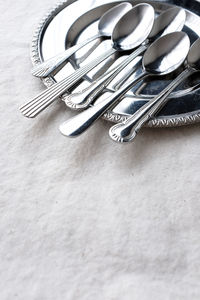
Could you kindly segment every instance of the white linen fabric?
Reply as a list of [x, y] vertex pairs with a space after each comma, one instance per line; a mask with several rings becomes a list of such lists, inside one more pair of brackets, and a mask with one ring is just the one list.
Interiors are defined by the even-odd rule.
[[28, 120], [21, 115], [18, 108], [24, 102], [44, 89], [44, 85], [30, 74], [31, 64], [29, 56], [29, 48], [33, 30], [43, 15], [50, 6], [55, 4], [55, 0], [13, 1], [0, 1], [1, 21], [0, 31], [1, 49], [1, 113], [0, 124], [1, 130], [0, 195], [0, 300], [7, 300], [126, 300], [200, 300], [200, 208], [199, 185], [200, 167], [199, 163], [200, 151], [199, 125], [170, 129], [143, 129], [133, 144], [123, 146], [111, 142], [108, 137], [109, 123], [100, 119], [87, 133], [76, 139], [67, 139], [58, 132], [58, 125], [74, 114], [62, 104], [56, 103], [34, 120]]

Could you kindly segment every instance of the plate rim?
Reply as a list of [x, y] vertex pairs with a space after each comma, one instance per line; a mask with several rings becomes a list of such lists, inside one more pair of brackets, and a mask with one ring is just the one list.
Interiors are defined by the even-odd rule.
[[[34, 31], [32, 39], [30, 53], [33, 66], [39, 65], [42, 61], [40, 54], [40, 41], [42, 37], [43, 32], [50, 22], [53, 15], [57, 15], [61, 10], [77, 1], [83, 1], [81, 0], [62, 0], [58, 2], [51, 8], [46, 12]], [[200, 110], [195, 111], [178, 115], [170, 116], [164, 116], [156, 117], [148, 121], [148, 122], [145, 126], [150, 128], [163, 127], [175, 127], [187, 125], [195, 124], [200, 122]], [[122, 115], [109, 110], [102, 117], [106, 120], [115, 123], [119, 123], [128, 120], [129, 116]], [[52, 76], [50, 76], [41, 79], [45, 86], [48, 87], [52, 86], [56, 82]], [[158, 2], [160, 1], [155, 1]]]

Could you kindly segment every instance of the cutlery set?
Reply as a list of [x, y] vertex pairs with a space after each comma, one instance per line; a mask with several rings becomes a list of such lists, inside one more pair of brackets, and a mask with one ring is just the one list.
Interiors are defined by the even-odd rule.
[[[76, 52], [97, 39], [109, 39], [111, 43], [110, 49], [105, 50], [102, 54], [86, 63], [78, 68], [71, 74], [67, 76], [60, 81], [55, 83], [44, 91], [20, 107], [22, 114], [29, 118], [34, 118], [51, 104], [59, 97], [66, 93], [64, 100], [67, 106], [74, 110], [79, 111], [77, 115], [60, 125], [60, 131], [64, 136], [71, 137], [77, 137], [88, 129], [96, 121], [108, 111], [115, 108], [121, 102], [129, 91], [139, 83], [143, 83], [146, 78], [155, 77], [155, 80], [165, 78], [169, 74], [175, 74], [176, 78], [165, 87], [157, 95], [146, 100], [132, 115], [128, 115], [123, 121], [111, 127], [109, 133], [110, 138], [114, 141], [120, 143], [128, 143], [134, 140], [135, 136], [139, 131], [149, 120], [153, 119], [171, 98], [169, 97], [174, 90], [189, 77], [200, 70], [200, 38], [197, 37], [192, 45], [188, 34], [183, 31], [186, 20], [186, 14], [185, 10], [176, 6], [171, 7], [162, 12], [157, 16], [152, 5], [148, 3], [140, 3], [135, 5], [128, 2], [124, 2], [119, 4], [117, 3], [103, 14], [99, 20], [98, 25], [98, 33], [71, 47], [59, 54], [36, 65], [32, 70], [32, 74], [37, 77], [46, 78], [55, 74], [64, 67], [67, 62], [74, 56]], [[68, 92], [76, 85], [91, 71], [107, 59], [117, 55], [119, 56], [126, 55], [124, 59], [101, 75], [88, 86], [75, 92]], [[121, 77], [113, 93], [107, 96], [107, 89], [113, 80], [136, 59], [141, 57], [142, 59], [132, 67], [130, 74]], [[105, 92], [105, 97], [99, 101], [99, 99]], [[140, 68], [140, 73], [137, 73], [138, 63]]]

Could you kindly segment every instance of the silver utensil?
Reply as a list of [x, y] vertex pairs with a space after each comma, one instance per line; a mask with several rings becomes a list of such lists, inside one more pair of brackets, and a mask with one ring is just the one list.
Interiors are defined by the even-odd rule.
[[[68, 95], [65, 99], [66, 105], [72, 108], [77, 110], [87, 108], [94, 100], [110, 83], [123, 69], [139, 55], [143, 53], [147, 49], [150, 44], [156, 40], [159, 36], [163, 36], [171, 32], [177, 31], [181, 31], [185, 23], [186, 15], [185, 11], [182, 9], [177, 7], [173, 7], [160, 14], [156, 19], [153, 26], [152, 30], [149, 36], [144, 45], [141, 46], [130, 55], [116, 67], [105, 74], [104, 74], [99, 78], [95, 81], [88, 87], [82, 91]], [[121, 83], [125, 83], [126, 78]], [[118, 89], [121, 87], [118, 83]]]
[[[144, 124], [150, 119], [169, 101], [168, 97], [175, 88], [191, 74], [200, 70], [200, 39], [198, 39], [192, 46], [187, 57], [187, 64], [185, 70], [173, 81], [157, 96], [149, 101], [148, 103], [143, 106], [133, 115], [129, 118], [124, 123], [118, 124], [112, 127], [109, 132], [110, 136], [113, 140], [117, 142], [124, 143], [131, 142]], [[153, 60], [150, 64], [150, 68], [153, 68]], [[180, 51], [180, 55], [184, 55]], [[186, 48], [181, 50], [186, 51]]]
[[114, 29], [112, 36], [112, 47], [102, 55], [95, 59], [91, 62], [77, 70], [72, 74], [58, 83], [54, 84], [53, 86], [41, 93], [30, 101], [24, 105], [20, 107], [20, 110], [25, 117], [33, 118], [36, 116], [53, 102], [67, 90], [71, 87], [77, 82], [86, 74], [108, 57], [118, 51], [123, 51], [132, 49], [138, 47], [142, 43], [143, 43], [151, 31], [154, 21], [154, 10], [152, 6], [148, 4], [138, 4], [124, 15], [117, 24]]
[[[150, 44], [160, 37], [173, 32], [182, 30], [185, 24], [186, 19], [186, 15], [185, 10], [179, 7], [173, 7], [168, 9], [159, 15], [159, 17], [155, 19], [154, 25], [150, 34], [148, 38]], [[133, 70], [133, 72], [129, 72], [123, 76], [125, 77], [123, 78], [117, 82], [116, 83], [114, 88], [117, 90], [122, 86], [124, 85], [124, 84], [134, 72]]]
[[70, 137], [75, 137], [81, 134], [85, 131], [107, 110], [111, 107], [115, 105], [126, 93], [132, 86], [147, 76], [152, 75], [165, 75], [175, 70], [182, 64], [186, 57], [188, 53], [190, 45], [190, 41], [186, 33], [182, 32], [175, 32], [164, 36], [160, 38], [151, 45], [145, 53], [143, 60], [143, 73], [133, 80], [129, 82], [112, 95], [99, 103], [91, 107], [64, 123], [60, 125], [60, 130], [63, 135]]
[[[41, 61], [42, 56], [45, 60], [52, 56], [52, 49], [56, 49], [54, 53], [61, 53], [66, 42], [66, 38], [73, 46], [76, 42], [79, 36], [81, 41], [97, 33], [96, 26], [91, 26], [91, 22], [96, 22], [109, 9], [122, 1], [105, 0], [101, 1], [97, 0], [88, 1], [76, 0], [64, 0], [62, 5], [55, 6], [43, 20], [38, 24], [33, 36], [30, 53], [33, 64], [36, 65]], [[171, 101], [167, 105], [162, 112], [162, 117], [159, 112], [153, 119], [148, 121], [145, 126], [153, 128], [160, 127], [175, 127], [187, 124], [192, 124], [200, 122], [200, 94], [199, 74], [193, 74], [174, 92], [170, 96]], [[142, 104], [158, 94], [158, 90], [162, 90], [161, 85], [164, 87], [168, 81], [167, 76], [157, 80], [151, 77], [132, 89], [125, 95], [120, 103], [105, 113], [103, 117], [107, 122], [111, 122], [111, 127], [113, 122], [121, 122], [136, 111], [138, 101]], [[200, 11], [200, 2], [196, 0], [184, 1], [186, 0], [179, 0], [176, 4], [185, 10], [187, 17], [184, 30], [189, 36], [192, 42], [200, 36], [200, 17], [197, 12]], [[56, 82], [61, 80], [70, 74], [73, 66], [79, 67], [81, 59], [93, 48], [89, 44], [86, 50], [84, 49], [70, 60], [63, 70], [56, 75], [52, 74], [52, 76], [46, 78], [43, 81], [44, 86], [49, 87]], [[98, 74], [102, 74], [106, 72], [106, 68], [114, 59], [109, 59], [108, 65], [106, 62], [97, 67], [83, 78], [84, 82], [80, 85], [79, 90], [86, 84], [97, 79]], [[155, 11], [159, 13], [164, 11], [173, 6], [175, 2], [171, 0], [163, 1], [147, 1], [153, 4]], [[70, 19], [71, 15], [75, 15], [80, 4], [80, 9], [84, 7], [84, 14], [79, 14], [79, 19]], [[66, 28], [65, 33], [59, 30], [60, 24], [63, 24], [63, 19], [68, 23], [69, 29]], [[116, 80], [109, 85], [109, 93], [115, 92], [114, 85]], [[103, 45], [95, 49], [96, 57], [101, 54]], [[139, 1], [131, 0], [125, 0], [134, 5]], [[68, 93], [65, 93], [58, 101], [64, 100]], [[108, 93], [102, 96], [98, 101], [108, 97]], [[122, 78], [125, 72], [118, 74], [118, 79]], [[55, 45], [55, 33], [58, 41]], [[192, 93], [188, 88], [193, 87]], [[101, 42], [96, 39], [95, 44]], [[108, 45], [109, 40], [103, 42]], [[130, 67], [131, 66], [127, 66], [127, 71]], [[115, 63], [119, 63], [118, 59]], [[135, 64], [131, 63], [132, 67]]]
[[115, 26], [122, 16], [128, 12], [132, 7], [131, 3], [125, 2], [124, 2], [110, 9], [104, 14], [103, 15], [99, 21], [98, 26], [98, 34], [97, 34], [78, 44], [55, 56], [54, 57], [47, 60], [33, 68], [31, 72], [33, 76], [40, 77], [46, 77], [49, 75], [59, 67], [65, 61], [76, 52], [94, 40], [104, 37], [111, 37], [113, 30]]

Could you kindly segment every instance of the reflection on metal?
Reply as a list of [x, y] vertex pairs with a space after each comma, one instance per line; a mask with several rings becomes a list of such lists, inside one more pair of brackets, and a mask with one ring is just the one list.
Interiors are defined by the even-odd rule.
[[[91, 33], [97, 33], [97, 24], [93, 21], [98, 20], [103, 13], [102, 12], [122, 1], [111, 2], [106, 0], [86, 1], [80, 0], [78, 1], [64, 1], [50, 11], [40, 23], [34, 36], [32, 46], [32, 60], [34, 65], [53, 56], [67, 48], [68, 46], [81, 41], [90, 36]], [[188, 81], [181, 85], [174, 95], [172, 99], [160, 113], [158, 117], [148, 123], [147, 126], [176, 126], [199, 122], [200, 120], [200, 108], [199, 83], [197, 75], [191, 77]], [[159, 90], [168, 83], [171, 77], [167, 75], [162, 82], [157, 80], [151, 82], [147, 82], [147, 86], [142, 90], [140, 96], [134, 96], [134, 90], [132, 90], [124, 100], [116, 107], [112, 111], [108, 111], [103, 117], [113, 122], [119, 122], [124, 119], [138, 109], [138, 105], [145, 103], [147, 98], [152, 97], [161, 91]], [[198, 16], [200, 9], [200, 3], [195, 0], [191, 0], [186, 2], [182, 0], [166, 0], [161, 2], [155, 1], [144, 1], [152, 5], [158, 14], [166, 10], [174, 4], [186, 9], [187, 17], [184, 31], [188, 33], [192, 42], [200, 36], [200, 17]], [[55, 81], [59, 81], [72, 72], [71, 64], [68, 64], [53, 77], [49, 77], [43, 80], [47, 86], [52, 85]], [[78, 54], [72, 58], [71, 62], [74, 68], [79, 68], [78, 62], [77, 64]], [[76, 19], [92, 8], [94, 8], [93, 12], [85, 15], [87, 16], [76, 23]], [[97, 56], [102, 49], [98, 47], [93, 55]], [[91, 80], [95, 77], [95, 73], [85, 78]], [[141, 3], [141, 1], [130, 1], [130, 3]], [[113, 92], [113, 87], [109, 85], [109, 91]], [[104, 50], [108, 45], [105, 42]], [[86, 86], [86, 81], [82, 86]], [[107, 6], [101, 6], [106, 3]]]

